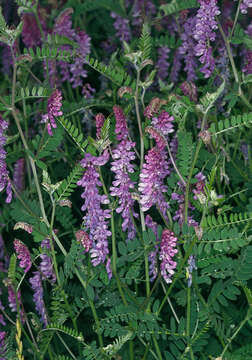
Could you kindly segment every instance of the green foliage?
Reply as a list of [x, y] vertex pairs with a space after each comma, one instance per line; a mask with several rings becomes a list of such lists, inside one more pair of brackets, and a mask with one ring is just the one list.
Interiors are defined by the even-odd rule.
[[77, 145], [82, 152], [85, 152], [85, 148], [88, 142], [86, 141], [88, 140], [83, 141], [83, 134], [79, 132], [79, 129], [67, 119], [63, 117], [58, 117], [57, 119]]
[[60, 200], [67, 199], [73, 192], [77, 186], [77, 182], [81, 177], [83, 174], [83, 169], [80, 164], [77, 164], [71, 172], [69, 176], [61, 182], [60, 186], [54, 194], [54, 196], [55, 200], [59, 202]]
[[217, 135], [223, 133], [227, 131], [235, 131], [240, 127], [244, 126], [246, 127], [250, 127], [252, 123], [252, 113], [245, 113], [241, 115], [235, 115], [230, 118], [227, 118], [223, 120], [218, 120], [217, 124], [213, 123], [212, 123], [209, 130], [213, 135]]
[[33, 88], [25, 87], [27, 88], [22, 88], [18, 89], [18, 92], [16, 98], [16, 102], [23, 100], [37, 98], [42, 98], [50, 96], [51, 90], [43, 87], [31, 87]]
[[[32, 149], [36, 154], [36, 159], [41, 159], [52, 155], [52, 152], [55, 153], [55, 151], [59, 146], [61, 143], [63, 139], [64, 132], [62, 128], [61, 127], [57, 127], [57, 128], [53, 130], [53, 136], [49, 136], [48, 134], [43, 135], [45, 136], [37, 135], [36, 135], [32, 141], [31, 146], [32, 144]], [[60, 156], [59, 152], [56, 157]]]
[[200, 101], [201, 105], [199, 105], [199, 109], [201, 110], [203, 114], [206, 114], [214, 105], [216, 101], [224, 90], [225, 88], [225, 81], [222, 82], [222, 83], [215, 92], [211, 93], [207, 92], [204, 96], [200, 98]]
[[200, 254], [203, 250], [209, 255], [213, 249], [218, 252], [223, 253], [229, 253], [232, 251], [237, 251], [241, 247], [242, 247], [248, 243], [248, 241], [244, 235], [240, 233], [238, 229], [234, 227], [229, 228], [225, 227], [222, 230], [218, 229], [212, 229], [204, 233], [201, 241], [198, 248]]
[[202, 224], [203, 229], [212, 229], [224, 227], [229, 226], [233, 226], [241, 224], [245, 222], [248, 222], [252, 220], [252, 213], [249, 213], [245, 212], [247, 213], [232, 213], [228, 216], [224, 212], [223, 215], [219, 215], [216, 217], [213, 215], [206, 216]]
[[237, 280], [244, 281], [248, 280], [252, 278], [251, 268], [252, 262], [252, 246], [250, 245], [243, 249], [238, 261], [238, 262], [235, 275], [237, 279]]
[[64, 50], [59, 47], [59, 48], [55, 47], [55, 48], [45, 45], [41, 48], [37, 46], [34, 51], [33, 48], [26, 49], [25, 47], [24, 51], [24, 55], [28, 55], [30, 56], [32, 61], [42, 61], [47, 59], [50, 60], [56, 60], [60, 61], [69, 62], [74, 58], [75, 52], [74, 51]]
[[[104, 8], [104, 9], [115, 12], [116, 13], [119, 15], [124, 16], [125, 14], [121, 6], [119, 1], [115, 3], [114, 0], [86, 0], [85, 3], [81, 4], [81, 6], [78, 6], [78, 10], [81, 12], [85, 12], [92, 11]], [[76, 4], [74, 0], [70, 0], [72, 1], [69, 1], [69, 6], [75, 7], [73, 6]]]
[[237, 24], [235, 28], [235, 30], [232, 38], [231, 41], [234, 44], [243, 44], [249, 48], [251, 51], [252, 49], [252, 42], [251, 37], [247, 34], [245, 32], [242, 28], [240, 24]]
[[179, 170], [182, 176], [182, 177], [186, 178], [189, 174], [190, 168], [192, 163], [192, 159], [194, 150], [194, 146], [191, 133], [186, 132], [182, 130], [180, 131], [179, 131], [177, 135], [178, 137], [178, 145], [177, 162]]
[[151, 55], [152, 47], [152, 37], [151, 39], [149, 28], [147, 24], [144, 24], [143, 26], [141, 35], [138, 46], [139, 47], [139, 51], [143, 52], [142, 53], [141, 57], [142, 61], [149, 59], [150, 59]]
[[83, 342], [83, 337], [82, 333], [78, 332], [74, 329], [67, 327], [67, 326], [55, 323], [50, 323], [47, 327], [47, 328], [41, 330], [40, 333], [50, 331], [57, 332], [55, 331], [61, 332], [71, 337], [80, 342]]
[[135, 81], [133, 81], [126, 71], [124, 71], [121, 66], [121, 68], [114, 68], [114, 66], [108, 66], [89, 56], [87, 56], [86, 61], [88, 65], [109, 79], [115, 84], [120, 87], [125, 86], [129, 86], [134, 89], [135, 87]]
[[248, 360], [252, 360], [252, 345], [251, 343], [242, 346], [238, 349], [233, 352], [233, 353], [229, 355], [228, 360], [244, 360], [244, 359]]
[[227, 280], [224, 282], [221, 280], [219, 280], [213, 284], [211, 291], [208, 298], [208, 304], [211, 310], [217, 313], [220, 313], [221, 309], [221, 307], [228, 307], [229, 305], [229, 300], [233, 301], [237, 300], [238, 295], [240, 295], [240, 291], [234, 284], [233, 285], [231, 280]]
[[163, 12], [165, 16], [173, 14], [181, 11], [184, 10], [192, 8], [196, 8], [199, 7], [199, 4], [197, 0], [172, 0], [169, 4], [161, 5], [160, 8], [161, 13], [160, 11], [159, 17], [163, 16]]

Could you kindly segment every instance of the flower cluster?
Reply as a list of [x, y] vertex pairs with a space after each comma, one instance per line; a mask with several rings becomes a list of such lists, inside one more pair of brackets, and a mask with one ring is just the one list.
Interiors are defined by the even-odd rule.
[[220, 12], [217, 6], [217, 0], [199, 0], [200, 6], [196, 16], [196, 20], [195, 29], [193, 33], [194, 38], [197, 42], [197, 45], [195, 47], [195, 54], [200, 57], [199, 60], [204, 65], [201, 69], [201, 72], [205, 75], [205, 79], [206, 78], [210, 77], [214, 69], [215, 64], [214, 59], [212, 53], [212, 49], [209, 45], [209, 41], [214, 41], [216, 37], [214, 30], [218, 28], [215, 18]]
[[140, 193], [140, 203], [143, 211], [147, 211], [152, 205], [156, 204], [163, 215], [166, 219], [166, 212], [169, 206], [163, 194], [163, 193], [167, 192], [167, 186], [163, 184], [165, 177], [170, 174], [169, 163], [167, 159], [166, 143], [164, 139], [165, 136], [174, 131], [173, 126], [173, 122], [174, 118], [165, 111], [162, 111], [158, 117], [152, 117], [152, 127], [145, 129], [156, 142], [156, 146], [149, 150], [145, 158], [145, 162], [140, 174], [140, 180], [138, 188]]
[[26, 245], [23, 244], [20, 240], [16, 239], [14, 241], [14, 247], [17, 254], [17, 257], [20, 261], [20, 267], [23, 268], [25, 273], [27, 273], [31, 267], [32, 264], [31, 261], [30, 253]]
[[195, 28], [196, 23], [196, 19], [195, 17], [191, 17], [187, 19], [187, 20], [184, 24], [184, 31], [181, 36], [182, 44], [179, 49], [180, 53], [184, 55], [185, 66], [185, 70], [187, 73], [187, 81], [192, 81], [196, 80], [196, 73], [195, 73], [197, 65], [195, 57], [194, 50], [196, 44], [195, 40], [193, 36], [193, 31]]
[[[178, 182], [179, 189], [181, 190], [182, 194], [175, 193], [175, 192], [171, 194], [171, 199], [175, 201], [179, 204], [179, 206], [178, 210], [176, 210], [174, 217], [173, 215], [173, 220], [178, 222], [180, 225], [184, 223], [184, 216], [185, 206], [184, 201], [185, 203], [185, 198], [184, 194], [185, 192], [185, 188], [181, 182]], [[193, 226], [197, 226], [198, 224], [193, 218], [192, 216], [188, 216], [187, 221], [188, 225]], [[195, 209], [194, 208], [189, 202], [188, 208], [191, 210]]]
[[45, 305], [43, 298], [43, 288], [40, 273], [41, 272], [38, 271], [34, 272], [32, 277], [29, 280], [31, 286], [34, 292], [33, 299], [35, 306], [35, 307], [37, 311], [41, 317], [41, 320], [45, 326], [49, 323], [48, 322]]
[[248, 8], [252, 8], [252, 0], [244, 0], [241, 2], [240, 9], [241, 13], [243, 14], [247, 14]]
[[92, 242], [88, 234], [84, 230], [80, 229], [75, 234], [77, 241], [81, 243], [85, 251], [85, 252], [89, 252], [90, 248], [91, 250]]
[[[40, 264], [40, 270], [43, 276], [44, 277], [54, 283], [56, 280], [56, 276], [54, 271], [51, 257], [46, 253], [41, 253], [43, 254], [40, 254], [41, 263]], [[51, 250], [50, 241], [50, 240], [48, 237], [41, 242], [41, 248], [46, 250], [49, 251]]]
[[162, 237], [161, 241], [159, 258], [161, 262], [160, 266], [161, 274], [166, 282], [167, 283], [171, 283], [172, 281], [171, 279], [174, 273], [174, 269], [175, 269], [177, 264], [176, 262], [172, 260], [175, 255], [178, 251], [176, 248], [177, 240], [177, 238], [175, 237], [173, 232], [167, 229], [165, 229], [162, 233]]
[[201, 172], [194, 176], [198, 180], [196, 184], [195, 183], [195, 188], [192, 190], [194, 194], [193, 198], [196, 200], [199, 199], [201, 203], [202, 201], [205, 197], [204, 193], [205, 181], [205, 177]]
[[22, 17], [23, 22], [22, 33], [22, 39], [24, 43], [27, 48], [32, 48], [41, 44], [41, 34], [38, 25], [36, 21], [35, 15], [34, 15], [30, 13], [24, 13]]
[[124, 18], [113, 12], [111, 12], [111, 17], [115, 19], [114, 26], [117, 31], [116, 34], [118, 38], [122, 41], [124, 41], [129, 42], [131, 38], [131, 34], [129, 24], [129, 20]]
[[87, 212], [83, 218], [83, 222], [85, 229], [89, 231], [89, 235], [92, 242], [92, 247], [90, 251], [93, 265], [95, 266], [105, 262], [106, 257], [109, 253], [108, 244], [108, 237], [112, 235], [108, 228], [107, 219], [111, 217], [109, 209], [102, 209], [101, 205], [110, 203], [107, 197], [108, 196], [99, 194], [99, 187], [103, 186], [99, 178], [99, 173], [96, 167], [104, 165], [108, 161], [109, 157], [108, 151], [104, 151], [102, 155], [98, 157], [92, 156], [91, 154], [87, 153], [81, 162], [81, 166], [85, 169], [82, 179], [77, 182], [77, 185], [82, 186], [84, 190], [81, 196], [84, 200], [84, 203], [80, 210]]
[[190, 100], [196, 103], [198, 98], [197, 93], [197, 89], [194, 83], [192, 81], [191, 83], [187, 82], [183, 82], [180, 86], [180, 88], [183, 92], [185, 96], [188, 96]]
[[103, 126], [105, 119], [104, 115], [102, 113], [98, 113], [95, 118], [96, 124], [96, 138], [99, 139], [101, 134], [101, 130]]
[[4, 146], [6, 142], [6, 137], [4, 136], [4, 132], [8, 127], [8, 123], [3, 119], [1, 115], [0, 116], [0, 192], [4, 190], [5, 187], [6, 189], [7, 196], [6, 201], [6, 203], [10, 203], [12, 199], [12, 194], [11, 183], [9, 177], [9, 172], [8, 172], [5, 160], [6, 156], [6, 151], [4, 150]]
[[[66, 8], [57, 18], [53, 30], [53, 34], [64, 36], [77, 43], [79, 47], [76, 51], [76, 55], [73, 60], [71, 64], [61, 60], [57, 62], [60, 68], [61, 78], [56, 81], [58, 86], [62, 82], [67, 81], [71, 81], [73, 88], [75, 88], [82, 85], [82, 78], [87, 78], [87, 71], [83, 67], [86, 57], [90, 51], [90, 37], [83, 31], [76, 31], [72, 28], [72, 24], [71, 15], [74, 10], [70, 8]], [[55, 62], [51, 61], [49, 64], [50, 69], [50, 75], [55, 78], [56, 70]], [[60, 50], [66, 50], [71, 51], [71, 47], [68, 45], [62, 45]]]
[[162, 46], [158, 48], [158, 60], [156, 64], [157, 70], [158, 70], [157, 73], [159, 79], [164, 80], [168, 77], [168, 71], [169, 63], [168, 61], [170, 50], [167, 46]]
[[14, 166], [13, 179], [14, 186], [18, 193], [22, 192], [24, 189], [25, 168], [25, 160], [24, 158], [20, 158], [15, 164]]
[[62, 103], [62, 96], [60, 91], [56, 89], [51, 95], [48, 100], [47, 109], [47, 114], [43, 115], [42, 118], [42, 122], [43, 122], [47, 123], [47, 127], [48, 133], [51, 137], [53, 135], [52, 132], [52, 127], [55, 128], [57, 127], [55, 120], [55, 116], [56, 117], [63, 115], [63, 112], [61, 111]]
[[134, 173], [134, 167], [130, 162], [135, 160], [135, 154], [132, 150], [135, 145], [136, 144], [128, 140], [128, 131], [126, 118], [122, 110], [118, 105], [113, 108], [116, 120], [116, 127], [115, 131], [117, 135], [117, 140], [120, 141], [112, 152], [112, 156], [113, 160], [111, 169], [115, 174], [115, 178], [110, 189], [111, 196], [117, 196], [119, 199], [119, 206], [116, 210], [117, 213], [122, 213], [123, 220], [122, 227], [123, 231], [128, 231], [128, 238], [131, 239], [135, 237], [135, 229], [131, 215], [137, 217], [137, 215], [134, 211], [134, 201], [132, 197], [131, 190], [134, 189], [134, 182], [130, 178], [129, 173]]

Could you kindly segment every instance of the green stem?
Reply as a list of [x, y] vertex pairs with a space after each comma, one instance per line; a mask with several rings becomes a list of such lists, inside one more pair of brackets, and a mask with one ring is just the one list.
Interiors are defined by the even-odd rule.
[[223, 359], [223, 357], [229, 346], [233, 340], [235, 338], [242, 328], [246, 323], [249, 320], [250, 316], [250, 309], [249, 309], [247, 314], [245, 318], [240, 324], [236, 331], [234, 333], [231, 338], [228, 339], [228, 342], [222, 352], [220, 356], [221, 359]]
[[163, 359], [158, 343], [155, 337], [155, 335], [152, 336], [152, 337], [154, 344], [158, 357], [159, 360], [162, 360]]
[[240, 10], [240, 5], [242, 0], [239, 0], [239, 3], [238, 3], [235, 17], [233, 25], [229, 36], [229, 40], [231, 40], [232, 37], [236, 26]]

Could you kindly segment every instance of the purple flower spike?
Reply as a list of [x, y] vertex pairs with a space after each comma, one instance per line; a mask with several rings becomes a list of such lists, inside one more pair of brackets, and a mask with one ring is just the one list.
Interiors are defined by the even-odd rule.
[[38, 46], [41, 44], [41, 34], [34, 15], [28, 13], [24, 13], [22, 17], [23, 22], [22, 35], [22, 39], [26, 47], [31, 48]]
[[17, 258], [20, 260], [20, 264], [18, 265], [23, 268], [25, 273], [27, 273], [31, 267], [32, 263], [31, 264], [31, 259], [29, 251], [26, 245], [23, 244], [20, 240], [16, 239], [14, 241], [14, 247], [17, 254]]
[[168, 203], [167, 203], [163, 194], [167, 192], [167, 186], [163, 184], [165, 177], [170, 174], [169, 167], [166, 158], [167, 155], [165, 151], [157, 146], [153, 147], [155, 148], [150, 149], [145, 157], [145, 162], [143, 166], [142, 170], [140, 174], [140, 180], [138, 188], [140, 193], [140, 203], [143, 211], [147, 211], [150, 207], [156, 204], [165, 218], [167, 217], [166, 212], [168, 208]]
[[47, 317], [44, 300], [43, 299], [43, 290], [41, 278], [40, 273], [37, 271], [33, 273], [33, 277], [30, 278], [29, 281], [34, 292], [33, 299], [35, 306], [35, 307], [37, 311], [41, 317], [41, 320], [46, 327], [48, 323]]
[[117, 31], [116, 34], [121, 41], [124, 41], [129, 42], [131, 38], [131, 36], [129, 24], [129, 20], [122, 17], [113, 12], [111, 12], [111, 17], [115, 19], [114, 26]]
[[99, 139], [101, 134], [101, 130], [104, 123], [105, 119], [104, 115], [102, 113], [98, 113], [95, 118], [96, 124], [96, 138]]
[[163, 46], [158, 49], [158, 60], [156, 66], [158, 70], [157, 74], [158, 76], [161, 80], [165, 80], [168, 76], [168, 71], [169, 63], [168, 61], [170, 50], [167, 46]]
[[70, 79], [72, 83], [73, 88], [75, 88], [82, 85], [82, 79], [87, 77], [87, 71], [83, 69], [83, 64], [85, 63], [85, 59], [88, 54], [89, 54], [90, 50], [90, 38], [84, 31], [80, 31], [76, 36], [76, 40], [79, 46], [79, 48], [77, 51], [77, 55], [74, 60], [73, 64], [70, 65], [70, 70], [72, 75]]
[[156, 117], [152, 118], [152, 126], [159, 131], [160, 131], [160, 133], [164, 135], [168, 135], [170, 133], [174, 132], [173, 124], [174, 118], [174, 117], [169, 115], [166, 111], [162, 111], [158, 117]]
[[[50, 280], [54, 283], [56, 280], [56, 276], [53, 267], [52, 261], [50, 256], [45, 253], [41, 253], [43, 254], [40, 254], [41, 261], [40, 266], [40, 270], [44, 277]], [[46, 249], [49, 250], [51, 249], [50, 242], [49, 238], [47, 238], [43, 240], [41, 244], [42, 249]]]
[[195, 49], [195, 55], [200, 57], [199, 60], [204, 65], [201, 69], [201, 72], [204, 74], [206, 78], [210, 77], [214, 69], [215, 65], [211, 47], [209, 47], [209, 42], [215, 40], [216, 36], [214, 30], [218, 28], [215, 18], [220, 12], [217, 6], [217, 0], [198, 0], [200, 4], [200, 7], [197, 13], [196, 18], [196, 22], [195, 29], [193, 34], [194, 38], [197, 42]]
[[4, 150], [4, 146], [6, 143], [6, 137], [4, 136], [4, 132], [8, 127], [8, 123], [0, 116], [0, 192], [4, 190], [5, 187], [6, 189], [7, 196], [6, 201], [6, 203], [10, 203], [12, 199], [12, 193], [11, 184], [9, 178], [9, 172], [8, 172], [5, 160], [6, 156], [6, 151]]
[[196, 43], [195, 39], [193, 37], [193, 32], [195, 28], [196, 20], [195, 16], [191, 18], [188, 18], [184, 25], [184, 31], [181, 36], [182, 44], [182, 45], [179, 49], [180, 54], [184, 55], [185, 66], [185, 70], [187, 73], [187, 81], [192, 81], [196, 80], [196, 76], [195, 72], [197, 65], [194, 50]]
[[115, 174], [115, 178], [110, 189], [111, 193], [111, 196], [117, 196], [119, 199], [119, 206], [116, 210], [117, 213], [122, 213], [123, 222], [122, 227], [123, 231], [128, 231], [128, 238], [133, 239], [136, 232], [132, 219], [131, 214], [135, 217], [138, 215], [134, 212], [134, 201], [132, 197], [131, 190], [134, 189], [134, 182], [130, 178], [129, 173], [134, 173], [134, 167], [130, 162], [135, 160], [135, 154], [132, 150], [135, 144], [127, 139], [128, 137], [128, 131], [126, 119], [121, 108], [118, 105], [113, 107], [116, 119], [116, 127], [115, 131], [117, 135], [117, 140], [121, 141], [112, 152], [112, 156], [113, 160], [111, 169]]
[[25, 174], [24, 170], [25, 164], [25, 160], [24, 158], [20, 158], [15, 164], [14, 166], [13, 181], [15, 187], [18, 192], [21, 193], [24, 189], [24, 180]]
[[87, 153], [81, 163], [82, 167], [86, 170], [81, 180], [77, 181], [77, 185], [81, 186], [85, 189], [81, 196], [85, 200], [81, 210], [85, 212], [85, 216], [83, 218], [84, 227], [89, 231], [89, 236], [92, 242], [92, 248], [90, 251], [92, 262], [94, 266], [104, 263], [109, 252], [108, 245], [108, 237], [112, 235], [108, 228], [108, 224], [107, 219], [111, 217], [109, 209], [103, 209], [101, 205], [110, 203], [107, 197], [108, 196], [99, 194], [99, 189], [102, 185], [99, 179], [99, 174], [97, 168], [95, 167], [104, 165], [109, 159], [109, 154], [107, 150], [99, 157], [92, 156], [91, 154]]
[[166, 282], [167, 283], [171, 283], [172, 281], [171, 279], [174, 273], [174, 269], [176, 268], [177, 263], [174, 261], [172, 259], [178, 251], [176, 248], [177, 238], [175, 237], [173, 232], [167, 229], [165, 229], [162, 234], [162, 238], [160, 248], [160, 253], [159, 258], [161, 262], [160, 266], [161, 274]]
[[62, 96], [60, 91], [56, 89], [49, 98], [48, 101], [47, 110], [47, 114], [43, 115], [42, 120], [43, 122], [47, 122], [47, 127], [48, 133], [51, 137], [53, 135], [52, 132], [52, 127], [55, 128], [57, 127], [55, 120], [55, 117], [62, 116], [63, 112], [60, 110], [62, 106]]

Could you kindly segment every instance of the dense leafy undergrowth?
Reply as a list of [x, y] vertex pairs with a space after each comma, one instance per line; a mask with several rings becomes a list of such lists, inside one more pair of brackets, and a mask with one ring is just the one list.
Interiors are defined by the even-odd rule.
[[212, 359], [225, 360], [252, 359], [252, 156], [252, 86], [252, 45], [251, 0], [22, 0], [2, 0], [0, 16], [0, 51], [1, 55], [0, 94], [0, 358], [6, 360], [22, 359], [47, 360], [135, 359], [196, 360]]

